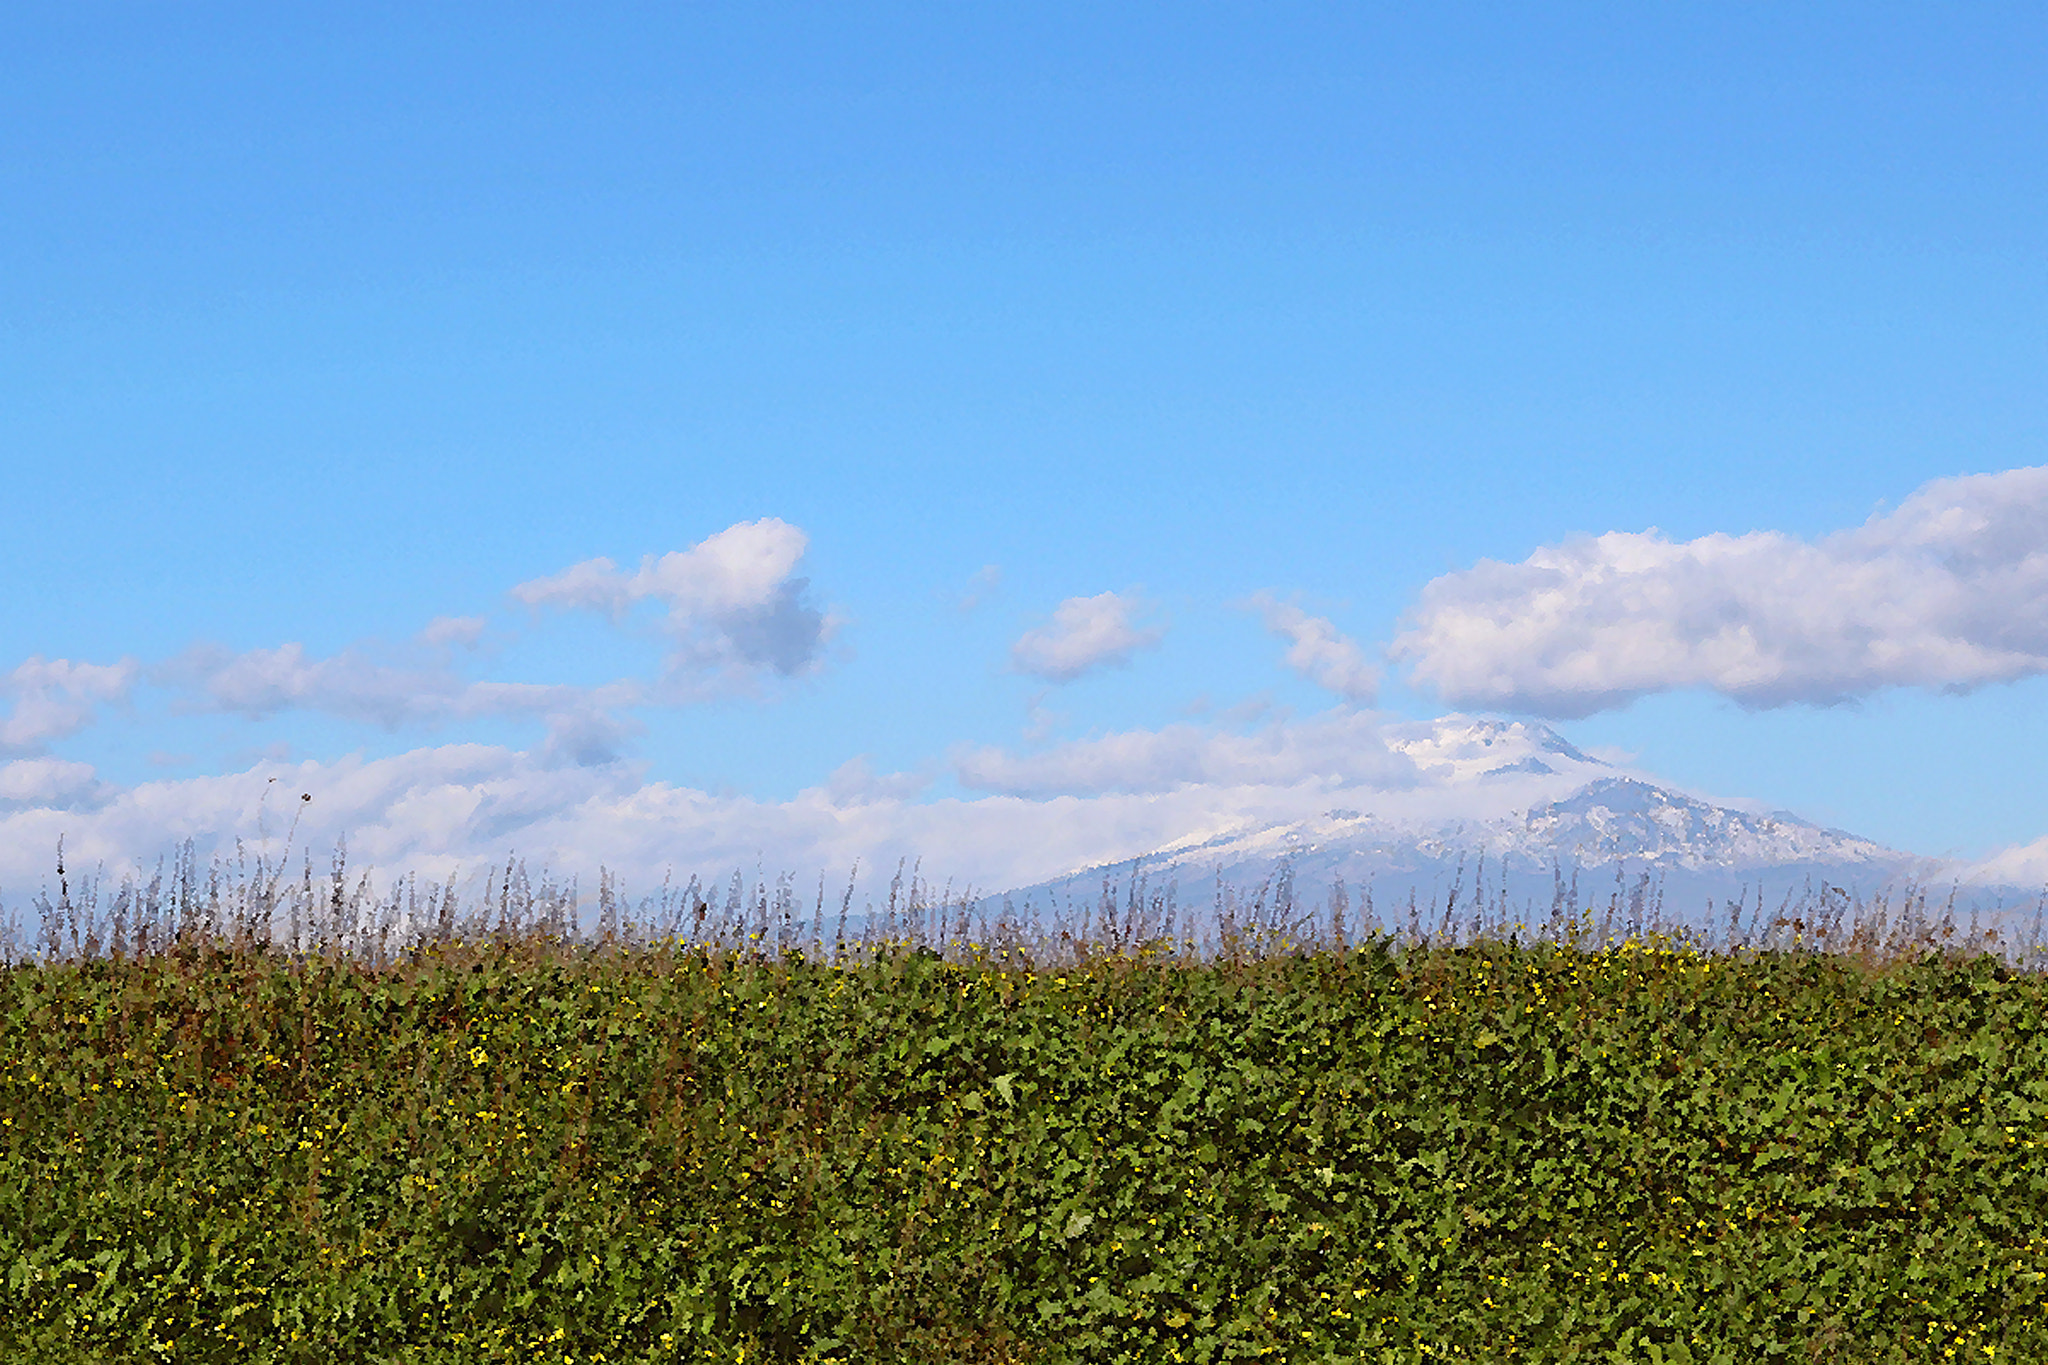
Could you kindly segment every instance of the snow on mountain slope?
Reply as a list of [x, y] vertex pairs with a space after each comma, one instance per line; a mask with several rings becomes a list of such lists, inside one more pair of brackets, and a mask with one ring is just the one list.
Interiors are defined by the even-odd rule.
[[1758, 867], [1792, 864], [1889, 865], [1909, 857], [1866, 839], [1819, 826], [1783, 812], [1761, 815], [1718, 806], [1635, 779], [1611, 778], [1592, 782], [1564, 799], [1530, 809], [1519, 824], [1503, 826], [1491, 842], [1499, 853], [1544, 861], [1566, 850], [1583, 864], [1598, 865], [1625, 858], [1694, 869]]
[[[1308, 895], [1336, 882], [1404, 897], [1410, 889], [1429, 903], [1459, 885], [1470, 895], [1475, 876], [1487, 879], [1491, 894], [1548, 902], [1556, 877], [1652, 878], [1691, 904], [1822, 883], [1871, 889], [1937, 880], [1954, 869], [1780, 812], [1750, 810], [1692, 797], [1583, 753], [1540, 724], [1452, 717], [1390, 730], [1390, 746], [1410, 756], [1428, 780], [1414, 789], [1381, 792], [1353, 788], [1330, 794], [1343, 802], [1303, 818], [1251, 822], [1231, 830], [1195, 832], [1138, 860], [1151, 881], [1255, 888], [1284, 866]], [[1097, 867], [1013, 895], [1060, 887], [1084, 889], [1115, 869]]]
[[1737, 872], [1747, 869], [1827, 866], [1892, 873], [1915, 863], [1914, 856], [1783, 813], [1756, 814], [1706, 802], [1640, 780], [1609, 777], [1581, 785], [1565, 796], [1494, 818], [1424, 819], [1339, 807], [1304, 820], [1262, 826], [1164, 848], [1146, 861], [1157, 867], [1195, 864], [1222, 867], [1283, 857], [1394, 868], [1483, 853], [1495, 861], [1524, 871], [1547, 871], [1554, 864], [1594, 869], [1625, 861], [1639, 867]]

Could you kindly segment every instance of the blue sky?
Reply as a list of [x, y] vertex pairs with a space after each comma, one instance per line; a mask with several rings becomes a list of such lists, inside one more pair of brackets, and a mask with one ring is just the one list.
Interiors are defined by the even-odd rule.
[[[1032, 6], [1026, 14], [958, 6], [159, 6], [82, 4], [14, 18], [0, 103], [0, 459], [7, 508], [0, 671], [13, 670], [0, 789], [15, 840], [96, 828], [104, 851], [196, 830], [145, 808], [243, 826], [270, 777], [310, 786], [385, 760], [448, 776], [370, 782], [347, 818], [394, 828], [408, 793], [479, 788], [482, 761], [529, 814], [649, 790], [766, 811], [831, 786], [867, 814], [841, 841], [951, 838], [915, 807], [993, 799], [962, 755], [1056, 756], [1116, 736], [1274, 737], [1364, 714], [1388, 726], [1460, 710], [1536, 719], [1687, 789], [1785, 807], [1912, 851], [1972, 857], [2048, 835], [2048, 636], [2039, 622], [2048, 504], [2024, 471], [2048, 463], [2047, 18], [2037, 6]], [[1623, 538], [1656, 529], [1666, 545], [1771, 532], [1728, 562], [1688, 550], [1645, 569]], [[1701, 618], [1763, 628], [1775, 662], [1729, 662], [1703, 641]], [[1570, 591], [1544, 608], [1530, 557], [1577, 545]], [[1222, 779], [1198, 763], [1125, 783], [1133, 800]], [[434, 845], [471, 853], [531, 829], [505, 814]], [[1556, 608], [1551, 633], [1459, 634], [1458, 621], [1533, 621]], [[1340, 781], [1311, 767], [1262, 782]]]

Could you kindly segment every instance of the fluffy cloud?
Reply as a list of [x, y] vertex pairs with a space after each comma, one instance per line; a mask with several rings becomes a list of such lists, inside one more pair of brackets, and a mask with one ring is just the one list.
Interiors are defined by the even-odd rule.
[[1232, 786], [1363, 785], [1392, 790], [1412, 785], [1419, 775], [1413, 760], [1389, 747], [1379, 719], [1368, 714], [1336, 711], [1301, 722], [1283, 722], [1246, 735], [1189, 724], [1113, 734], [1060, 744], [1041, 753], [1018, 755], [996, 748], [975, 749], [955, 756], [956, 780], [969, 789], [1031, 798], [1116, 792], [1153, 793], [1202, 784]]
[[1011, 653], [1012, 666], [1018, 671], [1056, 682], [1070, 681], [1098, 668], [1125, 665], [1134, 650], [1155, 646], [1164, 636], [1163, 626], [1141, 626], [1135, 621], [1146, 605], [1136, 596], [1106, 592], [1090, 597], [1073, 597], [1059, 603], [1049, 624], [1026, 633], [1014, 643]]
[[32, 753], [47, 741], [73, 734], [92, 722], [99, 704], [127, 699], [141, 671], [135, 659], [125, 659], [107, 666], [33, 656], [0, 678], [0, 697], [12, 698], [13, 706], [0, 725], [0, 753]]
[[1369, 705], [1377, 697], [1379, 671], [1368, 662], [1362, 649], [1325, 618], [1311, 616], [1299, 607], [1260, 593], [1247, 600], [1247, 605], [1260, 614], [1269, 630], [1290, 642], [1283, 660], [1289, 668], [1321, 687], [1351, 702]]
[[1831, 703], [1889, 686], [1965, 689], [2048, 671], [2048, 467], [1929, 482], [1891, 513], [1811, 542], [1769, 530], [1673, 543], [1656, 533], [1614, 533], [1544, 547], [1519, 564], [1486, 562], [1428, 583], [1392, 653], [1408, 661], [1414, 678], [1455, 703], [1562, 717], [1581, 716], [1663, 690], [1702, 686], [1756, 707], [1798, 702]]
[[627, 573], [606, 557], [582, 562], [551, 576], [517, 585], [511, 595], [527, 605], [603, 611], [617, 616], [644, 600], [666, 607], [665, 627], [676, 643], [668, 667], [670, 686], [692, 692], [705, 688], [708, 677], [736, 682], [765, 671], [790, 677], [814, 667], [835, 623], [805, 600], [809, 581], [795, 574], [807, 547], [807, 536], [796, 526], [771, 518], [732, 526], [687, 549], [644, 559], [637, 571]]

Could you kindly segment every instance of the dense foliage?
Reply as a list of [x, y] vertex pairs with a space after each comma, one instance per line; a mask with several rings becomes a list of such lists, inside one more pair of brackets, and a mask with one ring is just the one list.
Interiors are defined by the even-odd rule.
[[909, 951], [842, 964], [528, 942], [435, 947], [390, 967], [216, 949], [10, 966], [0, 987], [0, 1356], [47, 1361], [864, 1360], [2048, 1360], [2047, 983], [1981, 958], [1870, 965], [1811, 952], [1712, 956], [1634, 945], [1593, 953], [1552, 946], [1326, 951], [1198, 961], [1136, 951], [998, 970]]

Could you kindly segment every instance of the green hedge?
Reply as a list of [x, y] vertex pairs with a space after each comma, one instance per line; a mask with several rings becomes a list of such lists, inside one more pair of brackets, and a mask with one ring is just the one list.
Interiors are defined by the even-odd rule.
[[0, 991], [0, 1357], [39, 1361], [755, 1361], [2048, 1360], [2047, 984], [1984, 960], [1865, 965], [1817, 955], [1713, 957], [1635, 946], [1594, 954], [1557, 948], [1365, 949], [1221, 963], [1109, 954], [1060, 969], [996, 971], [909, 952], [847, 966], [526, 944], [440, 948], [395, 969], [222, 951], [6, 968]]

